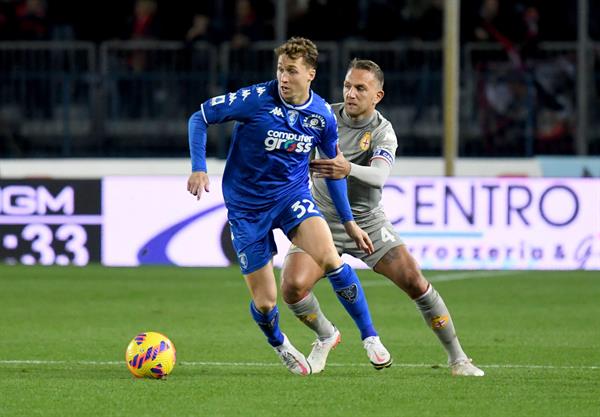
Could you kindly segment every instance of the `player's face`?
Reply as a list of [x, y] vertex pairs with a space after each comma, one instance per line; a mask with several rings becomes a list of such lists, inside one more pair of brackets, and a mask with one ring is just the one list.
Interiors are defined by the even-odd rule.
[[279, 86], [279, 91], [282, 98], [288, 103], [296, 105], [304, 103], [308, 99], [310, 84], [314, 78], [316, 73], [315, 69], [306, 65], [303, 57], [293, 59], [283, 53], [278, 57], [277, 70], [277, 78]]
[[347, 115], [351, 117], [360, 119], [370, 116], [374, 111], [376, 105], [380, 102], [383, 97], [384, 93], [378, 81], [373, 73], [367, 70], [354, 68], [349, 70], [345, 77], [343, 90], [344, 100], [344, 108]]

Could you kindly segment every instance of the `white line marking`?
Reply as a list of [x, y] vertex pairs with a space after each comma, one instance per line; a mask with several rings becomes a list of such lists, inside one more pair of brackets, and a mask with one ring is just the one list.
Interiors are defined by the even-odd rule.
[[[65, 361], [39, 360], [0, 360], [0, 365], [63, 365], [100, 366], [104, 365], [117, 366], [125, 366], [125, 361], [87, 361], [83, 360]], [[543, 365], [521, 364], [476, 364], [482, 368], [531, 369], [563, 370], [567, 369], [576, 370], [596, 370], [600, 369], [600, 365]], [[225, 366], [234, 367], [278, 367], [283, 366], [277, 362], [206, 362], [183, 361], [176, 364], [186, 367], [200, 367], [204, 366], [209, 367]], [[435, 364], [415, 364], [394, 362], [393, 367], [410, 368], [447, 368], [447, 365]], [[328, 363], [328, 367], [371, 367], [371, 365], [366, 363]]]
[[[508, 271], [495, 271], [465, 271], [453, 273], [438, 274], [430, 277], [426, 277], [431, 283], [440, 282], [447, 282], [471, 279], [487, 278], [491, 277], [491, 278], [521, 274], [524, 271], [516, 271], [512, 270]], [[392, 282], [382, 277], [382, 279], [375, 281], [361, 281], [363, 287], [372, 287], [394, 285]]]
[[450, 273], [435, 275], [431, 277], [430, 281], [434, 282], [451, 281], [455, 281], [469, 279], [475, 279], [492, 277], [492, 278], [504, 276], [509, 276], [521, 274], [524, 272], [512, 270], [506, 271], [494, 271], [478, 271]]

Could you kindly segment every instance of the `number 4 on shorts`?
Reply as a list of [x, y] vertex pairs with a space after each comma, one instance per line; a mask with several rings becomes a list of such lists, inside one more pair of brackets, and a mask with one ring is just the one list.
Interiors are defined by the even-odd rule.
[[380, 231], [381, 231], [381, 238], [383, 242], [389, 242], [387, 241], [395, 242], [396, 240], [394, 234], [384, 227], [382, 227]]

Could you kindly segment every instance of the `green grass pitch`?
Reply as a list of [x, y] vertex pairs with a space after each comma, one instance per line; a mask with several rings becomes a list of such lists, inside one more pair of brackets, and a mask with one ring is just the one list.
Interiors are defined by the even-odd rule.
[[[390, 283], [369, 271], [360, 271], [376, 327], [395, 360], [393, 367], [378, 372], [369, 365], [354, 325], [335, 298], [328, 282], [320, 282], [316, 288], [323, 310], [342, 331], [342, 343], [332, 353], [324, 373], [303, 378], [291, 374], [282, 366], [248, 313], [248, 292], [237, 269], [168, 268], [40, 267], [0, 266], [0, 417], [25, 416], [395, 416], [481, 416], [600, 416], [600, 277], [598, 272], [483, 272], [433, 271], [426, 273], [448, 304], [464, 349], [487, 374], [482, 378], [457, 378], [450, 375], [443, 350], [415, 308], [413, 303]], [[167, 381], [134, 379], [125, 368], [124, 356], [126, 345], [139, 331], [164, 331], [176, 345], [179, 361]], [[299, 349], [308, 354], [314, 336], [280, 303], [282, 328]]]

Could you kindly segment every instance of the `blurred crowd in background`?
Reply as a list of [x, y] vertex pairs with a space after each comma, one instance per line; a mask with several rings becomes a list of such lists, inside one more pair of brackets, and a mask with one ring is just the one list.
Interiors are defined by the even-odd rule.
[[[62, 0], [0, 0], [0, 40], [88, 40], [98, 42], [115, 39], [205, 40], [216, 44], [227, 41], [242, 45], [249, 42], [274, 39], [275, 0], [206, 0], [194, 2], [178, 2], [162, 0], [92, 1], [73, 2]], [[288, 34], [305, 36], [317, 40], [344, 40], [348, 39], [374, 41], [409, 40], [413, 39], [430, 40], [440, 39], [442, 32], [443, 0], [287, 0]], [[463, 40], [511, 42], [516, 43], [539, 41], [575, 41], [577, 33], [577, 1], [565, 0], [551, 1], [535, 0], [461, 0], [461, 35]], [[600, 39], [600, 3], [589, 1], [589, 33], [592, 39]]]
[[[187, 3], [161, 0], [82, 1], [46, 0], [0, 0], [0, 156], [186, 156], [186, 119], [208, 97], [273, 77], [272, 46], [259, 41], [275, 41], [278, 0], [207, 0]], [[460, 26], [461, 44], [461, 156], [530, 156], [542, 154], [600, 154], [600, 1], [588, 0], [589, 61], [585, 68], [578, 68], [578, 0], [461, 0]], [[377, 60], [386, 73], [386, 96], [379, 109], [393, 122], [400, 141], [399, 154], [420, 156], [441, 155], [442, 142], [442, 47], [444, 0], [286, 0], [287, 36], [304, 36], [315, 40], [322, 51], [314, 89], [330, 101], [339, 100], [346, 61], [355, 56]], [[584, 152], [576, 139], [578, 94], [583, 90], [587, 96], [588, 132]], [[212, 136], [207, 148], [212, 155], [223, 157], [227, 152], [226, 132]], [[576, 90], [577, 77], [583, 73], [589, 78], [585, 89]]]

